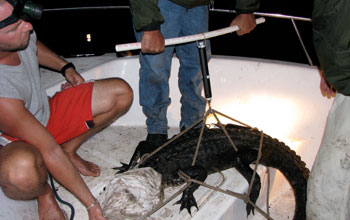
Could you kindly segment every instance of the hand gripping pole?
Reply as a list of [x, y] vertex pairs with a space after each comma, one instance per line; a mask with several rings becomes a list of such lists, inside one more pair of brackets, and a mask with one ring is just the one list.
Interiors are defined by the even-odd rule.
[[[237, 25], [236, 25], [228, 27], [212, 31], [193, 35], [183, 37], [171, 38], [165, 40], [165, 46], [167, 46], [185, 43], [203, 40], [219, 36], [237, 31], [239, 29]], [[115, 50], [118, 52], [134, 50], [141, 49], [141, 43], [139, 42], [133, 42], [135, 43], [119, 44], [115, 46]], [[261, 17], [257, 19], [256, 20], [256, 24], [260, 24], [265, 22], [265, 18]]]

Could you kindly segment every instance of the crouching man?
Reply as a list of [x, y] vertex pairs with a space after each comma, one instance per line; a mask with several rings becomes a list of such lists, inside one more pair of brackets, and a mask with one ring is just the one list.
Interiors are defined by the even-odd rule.
[[[82, 159], [76, 152], [80, 145], [90, 136], [105, 127], [127, 111], [132, 103], [133, 93], [129, 85], [121, 79], [115, 78], [86, 83], [82, 77], [75, 70], [73, 65], [68, 63], [50, 50], [37, 40], [32, 25], [13, 12], [16, 7], [16, 0], [0, 0], [0, 185], [5, 194], [10, 198], [20, 200], [37, 199], [39, 218], [48, 220], [57, 219], [65, 219], [47, 182], [48, 171], [59, 182], [78, 198], [87, 209], [90, 220], [100, 220], [104, 219], [101, 208], [80, 175], [91, 176], [100, 176], [100, 169], [97, 165]], [[44, 87], [40, 80], [39, 64], [60, 71], [65, 76], [67, 83], [62, 87], [62, 91], [55, 94], [52, 98], [48, 98]]]

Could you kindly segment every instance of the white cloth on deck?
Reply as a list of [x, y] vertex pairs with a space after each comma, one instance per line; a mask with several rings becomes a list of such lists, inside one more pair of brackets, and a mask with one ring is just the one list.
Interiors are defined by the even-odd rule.
[[110, 220], [123, 220], [136, 219], [146, 214], [154, 208], [163, 198], [163, 191], [161, 185], [161, 174], [157, 173], [154, 169], [147, 167], [146, 168], [134, 169], [121, 174], [116, 175], [109, 183], [101, 194], [98, 199], [101, 205], [105, 217]]
[[350, 191], [350, 97], [337, 93], [332, 107], [329, 113], [326, 127], [321, 145], [312, 169], [311, 174], [308, 180], [307, 199], [307, 220], [328, 220], [332, 219], [337, 220], [350, 220]]

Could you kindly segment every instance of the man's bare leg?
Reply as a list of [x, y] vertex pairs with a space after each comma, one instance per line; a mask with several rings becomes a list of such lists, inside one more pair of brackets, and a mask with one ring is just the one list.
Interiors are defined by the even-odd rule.
[[113, 79], [107, 79], [96, 81], [94, 84], [92, 98], [92, 113], [95, 126], [87, 132], [61, 145], [64, 151], [78, 171], [85, 176], [100, 176], [100, 168], [95, 164], [81, 158], [76, 152], [83, 142], [91, 136], [107, 126], [114, 121], [128, 110], [132, 102], [133, 97], [133, 93], [131, 88], [124, 80], [115, 78]]
[[38, 212], [40, 220], [63, 220], [64, 216], [62, 211], [56, 201], [52, 191], [47, 182], [47, 171], [40, 153], [35, 147], [23, 142], [14, 142], [7, 145], [0, 150], [0, 184], [6, 196], [16, 200], [28, 200], [37, 198], [38, 204]]
[[42, 195], [38, 196], [37, 200], [38, 204], [38, 209], [39, 219], [42, 220], [64, 220], [65, 218], [63, 213], [57, 202], [51, 189], [48, 184], [45, 184], [44, 190]]

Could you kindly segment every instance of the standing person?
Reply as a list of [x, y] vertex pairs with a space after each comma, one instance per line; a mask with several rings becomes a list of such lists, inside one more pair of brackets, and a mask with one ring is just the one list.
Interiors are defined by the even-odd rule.
[[[172, 38], [186, 36], [206, 32], [208, 31], [208, 17], [209, 13], [208, 6], [210, 0], [130, 0], [132, 10], [134, 19], [135, 35], [137, 40], [141, 42], [140, 65], [141, 63], [139, 87], [140, 104], [147, 119], [146, 122], [148, 134], [146, 140], [154, 146], [158, 146], [164, 143], [167, 139], [167, 109], [171, 102], [169, 95], [169, 81], [171, 65], [174, 49], [180, 62], [178, 86], [181, 93], [181, 120], [179, 126], [181, 130], [183, 130], [199, 120], [204, 115], [206, 104], [205, 99], [201, 96], [202, 88], [202, 79], [198, 49], [195, 42], [175, 46], [171, 46], [164, 48], [164, 38]], [[254, 17], [251, 13], [259, 7], [259, 0], [237, 0], [236, 9], [239, 14], [232, 22], [231, 25], [238, 25], [240, 29], [237, 34], [242, 35], [251, 31], [256, 25]], [[207, 49], [210, 50], [209, 41], [207, 41]]]
[[[74, 66], [54, 53], [37, 40], [31, 24], [21, 19], [17, 0], [0, 0], [0, 185], [5, 195], [12, 199], [19, 200], [37, 199], [38, 205], [38, 215], [41, 220], [64, 219], [63, 214], [56, 201], [52, 191], [47, 182], [48, 171], [59, 182], [80, 200], [87, 209], [90, 220], [105, 220], [100, 206], [79, 174], [90, 176], [99, 176], [100, 170], [98, 166], [79, 157], [76, 152], [81, 143], [90, 136], [103, 128], [127, 111], [132, 101], [132, 90], [125, 81], [115, 78], [86, 83], [82, 77], [75, 71]], [[62, 86], [62, 91], [55, 94], [52, 98], [48, 98], [44, 87], [40, 80], [39, 64], [61, 72], [68, 82]]]
[[327, 220], [331, 219], [342, 220], [350, 220], [350, 117], [349, 113], [350, 109], [350, 18], [349, 14], [350, 8], [350, 2], [347, 0], [315, 0], [312, 19], [313, 25], [313, 33], [314, 43], [324, 76], [321, 80], [321, 91], [324, 96], [330, 97], [335, 95], [335, 99], [328, 116], [326, 128], [320, 148], [313, 166], [311, 172], [308, 182], [307, 199], [307, 220]]

